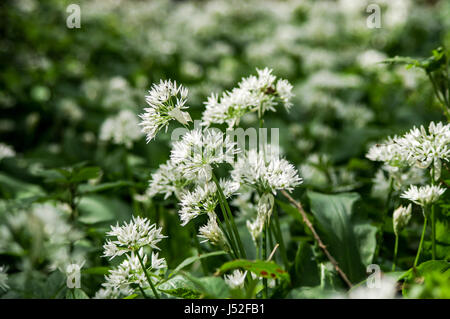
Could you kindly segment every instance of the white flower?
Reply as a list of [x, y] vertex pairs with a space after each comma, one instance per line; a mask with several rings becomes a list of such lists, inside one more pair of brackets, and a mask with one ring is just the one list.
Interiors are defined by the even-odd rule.
[[9, 289], [9, 285], [7, 283], [8, 279], [7, 268], [6, 266], [0, 266], [0, 289], [6, 291]]
[[239, 288], [243, 288], [244, 286], [245, 280], [247, 273], [247, 271], [243, 272], [239, 270], [234, 270], [232, 274], [228, 275], [227, 276], [226, 274], [224, 279], [227, 285], [231, 287], [233, 289]]
[[199, 233], [198, 237], [203, 238], [205, 239], [201, 242], [203, 243], [208, 241], [212, 244], [221, 246], [222, 245], [226, 245], [226, 239], [223, 232], [220, 228], [217, 222], [217, 218], [215, 214], [213, 213], [208, 213], [209, 219], [206, 225], [201, 226], [199, 229]]
[[161, 80], [159, 84], [154, 84], [146, 97], [146, 101], [150, 107], [144, 109], [145, 113], [140, 115], [142, 122], [138, 125], [142, 125], [142, 131], [147, 135], [147, 142], [151, 141], [156, 135], [158, 131], [165, 127], [167, 129], [169, 122], [174, 119], [183, 124], [187, 124], [191, 119], [190, 114], [181, 110], [186, 109], [185, 103], [187, 102], [188, 89], [180, 85], [179, 87], [175, 81], [167, 80], [165, 81]]
[[276, 111], [275, 107], [278, 103], [277, 99], [282, 102], [288, 111], [292, 104], [290, 101], [293, 96], [292, 91], [292, 86], [287, 80], [279, 79], [276, 83], [276, 78], [272, 73], [271, 69], [266, 68], [262, 70], [257, 69], [257, 76], [252, 75], [247, 78], [243, 78], [236, 88], [223, 93], [220, 98], [217, 94], [212, 94], [205, 103], [206, 108], [202, 116], [202, 124], [208, 126], [212, 124], [221, 124], [226, 123], [230, 129], [238, 124], [241, 117], [250, 112], [258, 112], [260, 119], [267, 110]]
[[104, 256], [113, 258], [124, 254], [124, 253], [137, 251], [144, 246], [149, 246], [153, 249], [160, 249], [155, 245], [167, 236], [161, 235], [162, 228], [158, 228], [155, 224], [150, 224], [150, 219], [138, 217], [133, 217], [131, 221], [121, 226], [117, 225], [115, 226], [111, 226], [111, 231], [106, 234], [109, 236], [118, 238], [115, 240], [108, 240], [103, 247], [104, 249]]
[[158, 259], [158, 252], [152, 252], [151, 259], [151, 268], [152, 270], [156, 270], [163, 269], [167, 267], [167, 264], [165, 258], [162, 258]]
[[180, 171], [179, 166], [173, 164], [172, 160], [168, 160], [165, 164], [160, 165], [157, 171], [152, 174], [152, 178], [147, 192], [146, 193], [149, 197], [153, 197], [157, 194], [163, 194], [165, 200], [173, 194], [174, 194], [178, 197], [182, 195], [183, 187], [189, 182], [183, 177], [183, 173]]
[[413, 129], [401, 137], [388, 138], [388, 140], [380, 145], [376, 145], [371, 148], [366, 156], [370, 159], [376, 161], [382, 161], [392, 166], [405, 166], [405, 164], [412, 166], [414, 165], [423, 169], [427, 168], [433, 164], [435, 180], [439, 179], [441, 172], [441, 164], [443, 160], [448, 162], [450, 155], [450, 149], [448, 145], [450, 142], [450, 124], [445, 125], [440, 122], [436, 124], [432, 122], [428, 126], [428, 131], [422, 126], [419, 128], [414, 127]]
[[232, 172], [232, 177], [235, 181], [252, 186], [264, 193], [265, 192], [269, 191], [276, 195], [276, 190], [283, 190], [292, 191], [294, 188], [302, 183], [302, 179], [298, 175], [298, 173], [294, 166], [284, 159], [280, 158], [274, 154], [267, 152], [252, 149], [243, 156], [239, 156]]
[[256, 242], [263, 230], [265, 223], [269, 221], [272, 213], [274, 201], [274, 197], [269, 193], [265, 193], [260, 199], [258, 203], [257, 212], [257, 218], [253, 221], [247, 220], [247, 227], [251, 235], [253, 240]]
[[10, 146], [6, 144], [2, 143], [0, 143], [0, 160], [10, 157], [14, 157], [16, 154], [13, 148]]
[[[201, 214], [210, 213], [214, 213], [216, 207], [218, 203], [218, 194], [216, 184], [213, 182], [209, 182], [202, 185], [197, 185], [195, 189], [192, 192], [188, 190], [182, 196], [180, 203], [181, 207], [179, 211], [182, 226], [185, 226], [187, 223]], [[240, 187], [237, 183], [226, 180], [220, 180], [219, 183], [226, 198], [230, 197]]]
[[184, 177], [189, 180], [199, 180], [203, 182], [209, 181], [212, 177], [212, 166], [227, 162], [231, 162], [238, 151], [237, 144], [231, 140], [229, 136], [215, 129], [209, 129], [202, 131], [198, 128], [183, 135], [182, 140], [174, 143], [171, 153], [171, 160], [174, 165], [177, 165], [179, 170], [183, 172]]
[[412, 207], [410, 203], [406, 208], [402, 206], [400, 206], [394, 211], [393, 216], [393, 226], [395, 234], [398, 236], [399, 232], [407, 225], [411, 217]]
[[139, 123], [137, 116], [129, 110], [122, 110], [117, 116], [106, 119], [102, 125], [100, 130], [100, 134], [99, 139], [105, 141], [111, 141], [116, 144], [124, 144], [127, 148], [131, 147], [133, 142], [141, 138], [142, 134], [138, 127]]
[[[149, 285], [143, 269], [140, 263], [139, 258], [133, 251], [117, 268], [109, 271], [108, 275], [105, 276], [106, 282], [102, 284], [106, 289], [110, 289], [120, 291], [120, 293], [124, 295], [128, 295], [132, 294], [133, 290], [129, 285], [136, 284], [141, 287], [145, 287]], [[144, 254], [142, 261], [144, 265], [147, 263], [147, 256]]]
[[423, 207], [431, 204], [437, 201], [441, 195], [447, 190], [435, 185], [429, 185], [418, 187], [412, 184], [409, 189], [402, 193], [401, 197], [409, 200]]

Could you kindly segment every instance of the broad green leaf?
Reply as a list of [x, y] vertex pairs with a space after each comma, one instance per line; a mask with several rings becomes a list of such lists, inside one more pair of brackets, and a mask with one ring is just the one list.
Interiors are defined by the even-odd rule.
[[97, 178], [100, 176], [101, 171], [99, 167], [84, 167], [79, 170], [74, 172], [70, 178], [70, 182], [75, 183], [77, 183]]
[[320, 279], [318, 266], [315, 260], [312, 248], [308, 243], [303, 241], [299, 245], [295, 259], [294, 265], [291, 271], [291, 276], [294, 287], [303, 286], [316, 286], [320, 284]]
[[117, 182], [112, 182], [97, 184], [98, 185], [85, 184], [81, 184], [78, 189], [80, 194], [95, 193], [122, 187], [134, 185], [130, 182], [126, 181], [115, 181]]
[[106, 267], [91, 267], [93, 268], [82, 269], [81, 272], [83, 274], [100, 275], [106, 275], [108, 272], [110, 268]]
[[73, 288], [75, 289], [67, 289], [66, 294], [66, 299], [89, 299], [88, 295], [81, 289], [77, 288]]
[[196, 285], [185, 277], [181, 275], [176, 275], [158, 286], [158, 290], [167, 294], [171, 295], [175, 297], [186, 299], [195, 299], [201, 297], [201, 292], [196, 290]]
[[217, 252], [213, 252], [200, 255], [196, 256], [193, 256], [186, 259], [177, 266], [176, 269], [168, 276], [170, 277], [177, 273], [182, 269], [188, 266], [198, 260], [205, 258], [227, 254], [225, 251], [215, 251]]
[[238, 259], [226, 263], [221, 266], [218, 273], [224, 273], [230, 270], [241, 268], [250, 271], [258, 276], [266, 278], [277, 279], [290, 280], [289, 274], [273, 261], [266, 261], [258, 260], [252, 261], [248, 260]]
[[352, 282], [358, 282], [366, 277], [366, 265], [371, 263], [375, 250], [376, 242], [375, 238], [376, 228], [367, 222], [363, 222], [357, 217], [358, 213], [353, 213], [353, 205], [359, 199], [359, 195], [355, 193], [345, 193], [337, 195], [328, 195], [312, 192], [307, 192], [311, 202], [311, 210], [318, 223], [318, 228], [323, 241], [342, 269], [347, 275]]
[[229, 297], [230, 291], [228, 286], [222, 278], [218, 277], [209, 277], [197, 278], [189, 274], [184, 272], [183, 274], [186, 278], [192, 282], [197, 292], [201, 293], [201, 297], [208, 298], [216, 298], [221, 299]]
[[88, 224], [93, 224], [103, 222], [113, 221], [118, 220], [122, 220], [126, 217], [129, 218], [129, 207], [125, 203], [120, 200], [116, 198], [109, 198], [105, 196], [95, 195], [90, 195], [82, 197], [78, 206], [80, 214], [78, 220], [83, 223]]
[[20, 180], [7, 175], [0, 172], [0, 190], [5, 194], [9, 194], [9, 196], [16, 198], [24, 198], [33, 196], [38, 195], [43, 195], [44, 193], [41, 187], [28, 183], [24, 182]]

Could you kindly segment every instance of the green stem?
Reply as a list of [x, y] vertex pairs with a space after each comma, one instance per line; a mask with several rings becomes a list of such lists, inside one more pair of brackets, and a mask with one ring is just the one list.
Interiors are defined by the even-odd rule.
[[139, 253], [140, 252], [136, 252], [137, 255], [140, 262], [142, 268], [147, 279], [154, 294], [156, 299], [160, 299], [159, 295], [156, 290], [153, 284], [146, 268], [143, 262], [142, 258]]
[[[436, 260], [436, 225], [435, 206], [433, 202], [431, 205], [431, 227], [432, 247], [432, 260]], [[435, 185], [434, 174], [435, 176], [435, 169], [434, 162], [432, 163], [431, 176], [431, 185]]]
[[398, 246], [399, 237], [397, 234], [395, 237], [394, 257], [393, 262], [392, 271], [395, 271], [396, 267], [397, 260]]
[[284, 265], [286, 269], [288, 269], [289, 263], [287, 255], [286, 248], [282, 234], [280, 225], [278, 212], [276, 208], [276, 205], [274, 203], [273, 212], [274, 217], [273, 230], [274, 234], [280, 246], [280, 250]]
[[419, 246], [416, 257], [414, 263], [414, 269], [417, 265], [420, 257], [420, 255], [422, 248], [425, 235], [427, 223], [427, 219], [425, 209], [424, 210], [424, 221], [423, 228], [422, 232]]
[[212, 173], [213, 182], [214, 181], [217, 187], [218, 192], [221, 203], [224, 207], [226, 212], [227, 213], [223, 215], [228, 215], [228, 219], [230, 223], [233, 234], [234, 232], [235, 239], [237, 243], [237, 246], [240, 252], [240, 256], [245, 259], [247, 258], [246, 255], [237, 227], [235, 223], [234, 218], [231, 212], [231, 210], [223, 193], [222, 189], [218, 180], [214, 173], [213, 175]]
[[142, 294], [145, 299], [148, 299], [149, 298], [145, 292], [142, 288], [143, 287], [139, 286], [138, 287]]
[[378, 243], [375, 254], [374, 259], [378, 258], [381, 248], [383, 242], [384, 228], [387, 214], [388, 216], [389, 210], [389, 205], [392, 197], [393, 189], [393, 179], [394, 178], [390, 177], [391, 178], [389, 186], [389, 191], [386, 202], [386, 207], [384, 211], [383, 212], [382, 217], [381, 226], [378, 232]]
[[[264, 226], [262, 234], [262, 259], [265, 261], [267, 258], [267, 240], [266, 236], [267, 230], [267, 220], [264, 224]], [[264, 287], [263, 292], [263, 298], [266, 299], [267, 299], [268, 293], [268, 285], [267, 278], [263, 278], [263, 283]]]

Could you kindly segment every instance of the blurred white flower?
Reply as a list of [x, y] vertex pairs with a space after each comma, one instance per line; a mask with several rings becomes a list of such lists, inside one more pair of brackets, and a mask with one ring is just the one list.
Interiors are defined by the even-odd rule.
[[133, 142], [141, 138], [142, 134], [138, 127], [139, 123], [137, 116], [132, 112], [128, 110], [122, 110], [117, 116], [111, 117], [105, 120], [101, 126], [99, 139], [105, 141], [111, 141], [116, 144], [122, 144], [129, 148], [132, 146]]
[[228, 275], [225, 275], [224, 279], [226, 283], [229, 287], [233, 289], [242, 288], [244, 287], [245, 280], [247, 273], [247, 271], [243, 272], [239, 270], [235, 269], [232, 274]]
[[2, 143], [0, 143], [0, 160], [10, 157], [14, 157], [16, 154], [13, 148], [10, 146], [6, 144]]
[[6, 266], [0, 266], [0, 289], [6, 291], [9, 289], [9, 285], [7, 283], [8, 279], [7, 268]]
[[186, 104], [188, 93], [188, 89], [180, 85], [179, 87], [175, 81], [167, 80], [165, 81], [161, 80], [159, 84], [154, 84], [146, 97], [146, 101], [150, 107], [144, 109], [145, 113], [141, 114], [140, 116], [142, 120], [140, 124], [142, 126], [142, 130], [146, 135], [147, 142], [151, 141], [156, 135], [158, 131], [165, 127], [167, 129], [169, 122], [174, 119], [183, 124], [186, 124], [192, 120], [188, 112], [181, 111], [188, 108], [185, 104]]
[[349, 298], [352, 299], [394, 299], [396, 296], [396, 280], [386, 276], [383, 276], [379, 282], [378, 286], [372, 287], [361, 286], [353, 289], [349, 292]]
[[238, 125], [241, 117], [250, 112], [257, 112], [260, 119], [267, 110], [275, 112], [275, 106], [279, 104], [277, 98], [280, 100], [288, 111], [292, 104], [290, 101], [292, 97], [292, 85], [286, 80], [280, 79], [276, 82], [276, 78], [272, 73], [271, 69], [266, 68], [262, 70], [257, 69], [257, 76], [252, 75], [247, 78], [243, 78], [236, 88], [225, 92], [220, 97], [216, 94], [212, 94], [205, 103], [206, 108], [202, 116], [202, 124], [209, 126], [212, 124], [221, 124], [226, 123], [231, 128]]

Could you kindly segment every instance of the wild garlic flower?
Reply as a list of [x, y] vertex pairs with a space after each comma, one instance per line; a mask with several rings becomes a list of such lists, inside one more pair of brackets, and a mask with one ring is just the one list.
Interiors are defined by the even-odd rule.
[[418, 187], [412, 184], [409, 189], [402, 193], [401, 197], [409, 200], [423, 207], [427, 206], [437, 201], [441, 195], [445, 192], [446, 189], [440, 187], [435, 185], [430, 185], [422, 186]]
[[172, 161], [168, 160], [165, 164], [160, 165], [156, 172], [152, 174], [148, 190], [146, 194], [151, 198], [158, 194], [164, 195], [164, 199], [168, 198], [174, 193], [178, 198], [182, 196], [183, 189], [189, 182], [184, 178], [182, 172], [177, 165], [174, 165]]
[[403, 166], [407, 165], [412, 166], [414, 165], [425, 170], [432, 164], [434, 168], [434, 174], [433, 178], [436, 180], [440, 178], [442, 161], [448, 161], [450, 157], [450, 149], [448, 145], [450, 142], [450, 124], [445, 125], [440, 122], [436, 124], [432, 121], [428, 127], [428, 131], [422, 126], [419, 128], [414, 128], [401, 137], [388, 138], [387, 142], [373, 146], [369, 151], [366, 156], [373, 161], [382, 161], [392, 166]]
[[142, 134], [138, 127], [139, 123], [137, 116], [133, 112], [129, 110], [122, 110], [117, 116], [111, 117], [105, 120], [102, 125], [100, 131], [99, 139], [103, 141], [111, 141], [115, 144], [124, 144], [127, 148], [131, 148], [133, 142], [141, 138]]
[[243, 272], [241, 270], [235, 269], [232, 274], [229, 275], [225, 275], [224, 279], [226, 284], [231, 288], [234, 289], [243, 288], [244, 286], [245, 280], [247, 273], [247, 271]]
[[247, 227], [251, 235], [253, 240], [256, 242], [263, 230], [265, 223], [269, 221], [272, 213], [274, 201], [274, 197], [269, 193], [267, 193], [262, 196], [258, 202], [257, 211], [257, 216], [255, 220], [251, 221], [247, 219]]
[[147, 142], [150, 142], [156, 135], [158, 131], [165, 127], [167, 131], [168, 124], [171, 120], [175, 120], [185, 125], [192, 120], [188, 112], [181, 111], [188, 108], [185, 104], [186, 104], [188, 93], [188, 89], [180, 85], [179, 87], [175, 81], [167, 80], [165, 81], [161, 80], [159, 84], [154, 84], [146, 97], [146, 101], [150, 107], [144, 109], [145, 113], [140, 115], [142, 122], [138, 125], [142, 125], [142, 132], [146, 134]]
[[239, 157], [231, 173], [233, 180], [252, 186], [263, 193], [267, 192], [271, 192], [275, 195], [277, 190], [283, 190], [292, 191], [294, 188], [302, 183], [302, 179], [298, 175], [298, 173], [294, 166], [286, 160], [267, 152], [251, 149], [244, 155]]
[[111, 259], [129, 252], [135, 252], [145, 246], [149, 246], [153, 249], [160, 249], [155, 245], [168, 236], [161, 235], [162, 228], [158, 228], [155, 224], [150, 224], [150, 219], [138, 217], [133, 217], [131, 221], [121, 226], [117, 225], [115, 226], [111, 226], [111, 231], [106, 234], [111, 237], [116, 237], [116, 240], [107, 240], [103, 247], [104, 249], [104, 257], [109, 257]]
[[206, 108], [203, 114], [202, 119], [204, 125], [209, 126], [212, 124], [222, 124], [226, 123], [231, 128], [238, 125], [241, 117], [247, 113], [252, 112], [258, 112], [260, 119], [267, 110], [276, 111], [275, 107], [281, 102], [288, 111], [292, 104], [290, 101], [293, 96], [292, 91], [292, 86], [287, 80], [281, 79], [276, 80], [276, 78], [272, 73], [271, 69], [266, 68], [262, 70], [257, 69], [257, 76], [253, 75], [247, 78], [242, 79], [238, 86], [230, 91], [224, 92], [220, 97], [216, 94], [212, 94], [205, 103]]
[[[133, 291], [131, 285], [137, 285], [143, 288], [148, 286], [147, 278], [143, 269], [140, 263], [138, 256], [133, 252], [116, 268], [109, 271], [108, 275], [105, 276], [106, 281], [102, 284], [106, 289], [110, 289], [120, 291], [120, 293], [124, 295], [130, 295]], [[146, 265], [147, 261], [147, 256], [141, 252], [143, 264]]]
[[14, 157], [16, 154], [13, 148], [10, 146], [6, 144], [2, 143], [0, 143], [0, 160], [10, 157]]
[[0, 266], [0, 289], [6, 291], [9, 289], [9, 285], [7, 283], [8, 279], [7, 268], [6, 266]]
[[209, 218], [207, 224], [204, 225], [199, 228], [199, 233], [198, 237], [203, 238], [205, 239], [201, 242], [203, 243], [209, 241], [211, 244], [219, 246], [225, 246], [226, 244], [226, 240], [225, 236], [223, 232], [220, 228], [217, 222], [217, 216], [213, 213], [208, 213]]
[[393, 225], [394, 233], [395, 233], [397, 237], [399, 233], [408, 223], [411, 218], [412, 207], [410, 203], [407, 207], [400, 206], [394, 211], [393, 216]]
[[[182, 196], [180, 203], [181, 209], [180, 207], [179, 213], [181, 221], [181, 225], [184, 226], [192, 220], [201, 214], [210, 213], [214, 213], [216, 207], [219, 199], [216, 184], [213, 182], [209, 182], [202, 185], [197, 185], [195, 189], [192, 191], [187, 190]], [[219, 183], [223, 192], [225, 197], [228, 198], [239, 189], [239, 184], [233, 181], [227, 180], [220, 180]]]
[[195, 129], [183, 135], [181, 141], [175, 142], [171, 154], [171, 160], [174, 165], [177, 165], [178, 169], [183, 172], [184, 177], [189, 180], [198, 180], [202, 182], [208, 182], [212, 177], [212, 166], [227, 162], [233, 162], [234, 155], [238, 153], [237, 143], [233, 142], [229, 135], [225, 134], [218, 130], [214, 129], [207, 129], [203, 131], [199, 129]]

